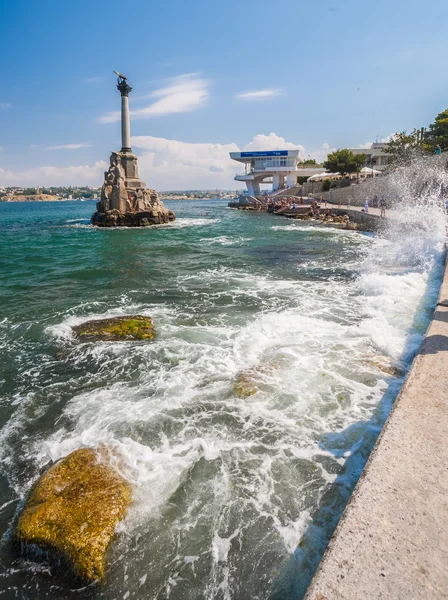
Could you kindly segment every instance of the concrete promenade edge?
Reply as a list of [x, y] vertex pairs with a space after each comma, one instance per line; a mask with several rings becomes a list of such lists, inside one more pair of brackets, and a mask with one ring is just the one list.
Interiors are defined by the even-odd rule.
[[446, 263], [438, 301], [432, 320], [406, 379], [349, 502], [330, 541], [304, 600], [370, 600], [380, 599], [403, 600], [448, 599], [448, 263]]

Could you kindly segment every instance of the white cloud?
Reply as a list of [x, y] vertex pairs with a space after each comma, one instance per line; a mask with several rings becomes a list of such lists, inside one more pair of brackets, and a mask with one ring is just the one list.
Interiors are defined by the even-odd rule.
[[12, 105], [9, 103], [4, 102], [0, 102], [0, 109], [4, 109], [11, 108]]
[[0, 146], [0, 151], [3, 151], [4, 149], [5, 148]]
[[157, 189], [206, 188], [235, 188], [239, 186], [233, 179], [238, 167], [235, 162], [230, 159], [229, 152], [237, 152], [240, 148], [234, 143], [225, 144], [205, 143], [190, 143], [149, 136], [137, 136], [132, 138], [132, 147], [144, 150], [139, 159], [139, 171], [142, 178], [149, 186]]
[[288, 142], [286, 142], [285, 138], [281, 137], [274, 133], [270, 133], [269, 135], [259, 134], [254, 137], [252, 141], [244, 146], [243, 150], [246, 151], [271, 150], [289, 150], [298, 149], [304, 152], [305, 150], [303, 146]]
[[236, 94], [236, 97], [243, 100], [252, 101], [271, 99], [276, 96], [281, 95], [281, 91], [277, 89], [263, 89], [255, 91], [248, 92], [244, 92]]
[[103, 81], [104, 78], [103, 77], [93, 76], [95, 77], [90, 77], [86, 79], [87, 83], [96, 83], [102, 81]]
[[100, 186], [104, 178], [104, 172], [108, 167], [107, 161], [98, 161], [93, 165], [88, 165], [61, 167], [47, 166], [29, 169], [19, 172], [6, 171], [0, 168], [0, 185], [14, 185], [47, 186], [70, 185], [87, 185]]
[[46, 150], [58, 150], [62, 149], [69, 150], [74, 150], [82, 148], [90, 147], [91, 145], [92, 144], [86, 142], [84, 143], [80, 143], [66, 144], [51, 146], [46, 148]]
[[111, 123], [120, 121], [121, 115], [120, 111], [112, 111], [107, 113], [97, 120], [101, 123]]
[[331, 148], [329, 144], [326, 142], [321, 145], [321, 147], [314, 150], [312, 149], [307, 151], [305, 158], [311, 158], [316, 160], [316, 162], [320, 163], [327, 159], [328, 154], [336, 150], [336, 148]]
[[[151, 104], [142, 108], [131, 110], [130, 113], [133, 118], [141, 119], [177, 113], [191, 112], [203, 106], [207, 103], [209, 95], [209, 89], [210, 82], [200, 77], [199, 75], [193, 73], [182, 75], [168, 79], [165, 87], [158, 89], [151, 93], [148, 97], [154, 100]], [[113, 111], [102, 116], [99, 120], [102, 123], [116, 122], [120, 120], [120, 111]]]
[[[234, 180], [235, 173], [243, 172], [244, 166], [230, 159], [229, 153], [241, 151], [236, 143], [223, 144], [209, 143], [189, 143], [148, 136], [137, 136], [132, 138], [132, 147], [144, 150], [139, 159], [139, 169], [142, 179], [146, 181], [149, 186], [158, 189], [182, 189], [215, 188], [234, 189], [244, 187], [241, 183]], [[303, 146], [289, 142], [274, 133], [268, 135], [258, 134], [241, 149], [248, 151], [288, 149], [300, 149], [302, 156], [306, 152]]]
[[[242, 173], [244, 169], [242, 165], [230, 159], [229, 153], [241, 151], [236, 143], [221, 144], [217, 143], [191, 143], [150, 136], [134, 136], [131, 141], [134, 149], [141, 151], [139, 158], [139, 171], [141, 177], [149, 187], [161, 190], [172, 189], [210, 189], [217, 188], [232, 189], [243, 188], [244, 184], [234, 181], [235, 173]], [[102, 185], [103, 173], [108, 167], [107, 161], [99, 161], [92, 165], [61, 167], [48, 166], [30, 169], [20, 172], [0, 171], [0, 185], [25, 185], [34, 186], [71, 184], [76, 185]], [[318, 161], [324, 160], [331, 149], [327, 142], [316, 150], [309, 150], [298, 144], [287, 141], [273, 132], [268, 135], [262, 134], [257, 135], [241, 149], [248, 151], [286, 149], [299, 149], [303, 158], [313, 157]]]

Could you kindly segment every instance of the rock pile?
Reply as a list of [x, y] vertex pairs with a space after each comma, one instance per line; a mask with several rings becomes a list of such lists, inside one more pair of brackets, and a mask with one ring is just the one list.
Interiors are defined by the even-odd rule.
[[105, 179], [102, 188], [100, 201], [97, 205], [97, 210], [93, 215], [91, 221], [94, 226], [110, 227], [123, 226], [127, 227], [146, 226], [161, 224], [175, 220], [175, 213], [166, 208], [155, 190], [147, 189], [142, 181], [138, 179], [137, 166], [137, 159], [136, 155], [119, 152], [112, 152], [110, 160], [110, 166], [105, 175]]

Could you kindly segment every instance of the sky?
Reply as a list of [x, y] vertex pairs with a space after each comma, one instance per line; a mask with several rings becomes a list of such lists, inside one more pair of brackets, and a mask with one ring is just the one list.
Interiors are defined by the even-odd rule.
[[134, 91], [130, 94], [132, 146], [139, 159], [140, 176], [149, 186], [161, 190], [188, 189], [236, 189], [240, 185], [232, 179], [243, 168], [228, 157], [230, 151], [300, 148], [304, 158], [324, 159], [329, 149], [360, 146], [386, 138], [394, 132], [428, 125], [448, 104], [448, 81], [444, 59], [448, 56], [448, 0], [377, 0], [371, 4], [354, 0], [322, 0], [318, 3], [299, 0], [229, 0], [222, 2], [203, 0], [157, 2], [145, 0], [77, 0], [69, 3], [58, 0], [0, 0], [0, 185], [101, 185], [111, 150], [120, 150], [119, 95], [113, 70], [125, 73]]

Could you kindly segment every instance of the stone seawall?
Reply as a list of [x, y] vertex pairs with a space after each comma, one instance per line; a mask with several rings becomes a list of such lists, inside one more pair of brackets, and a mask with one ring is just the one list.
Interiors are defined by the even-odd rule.
[[385, 219], [376, 215], [375, 215], [354, 210], [346, 209], [336, 209], [331, 206], [331, 213], [340, 216], [348, 214], [351, 222], [353, 222], [360, 226], [361, 231], [376, 232], [380, 231], [384, 227]]
[[319, 566], [304, 600], [371, 600], [387, 598], [397, 600], [448, 599], [448, 269], [446, 265], [438, 302], [431, 323], [399, 395]]

